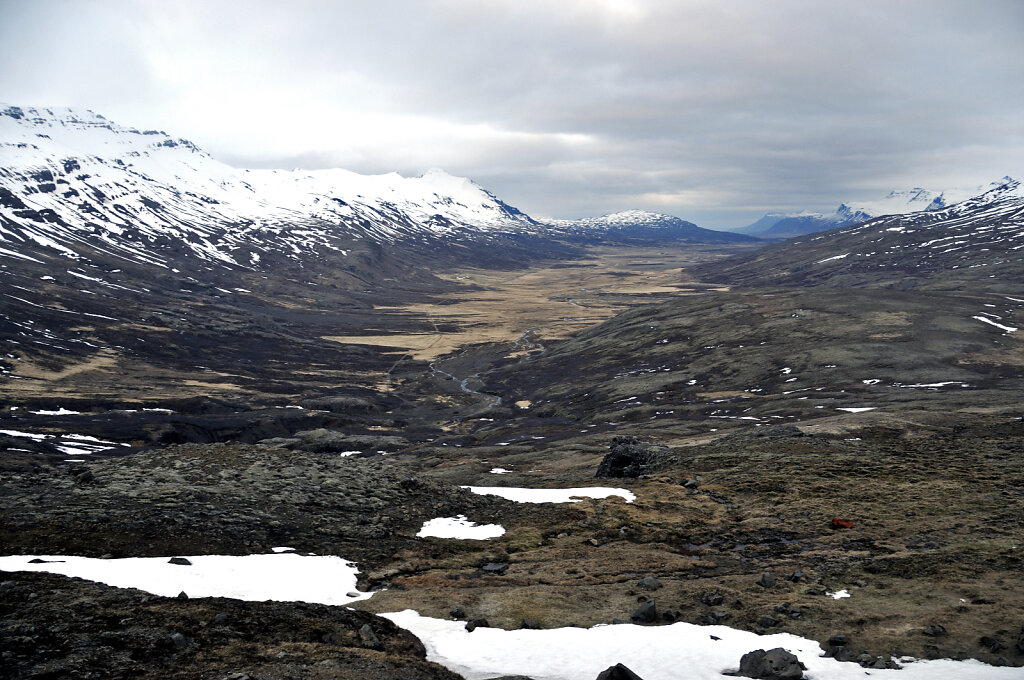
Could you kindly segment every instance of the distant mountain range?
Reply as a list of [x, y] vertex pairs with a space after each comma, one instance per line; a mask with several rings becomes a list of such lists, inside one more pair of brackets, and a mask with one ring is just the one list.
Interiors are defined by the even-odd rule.
[[957, 203], [1012, 181], [1009, 176], [988, 185], [965, 189], [952, 189], [939, 192], [918, 188], [890, 192], [884, 199], [873, 201], [861, 201], [840, 204], [833, 213], [806, 211], [791, 213], [768, 213], [752, 224], [736, 230], [736, 232], [770, 238], [786, 238], [861, 223], [873, 218], [888, 215], [939, 211]]
[[707, 229], [674, 216], [638, 210], [628, 210], [598, 217], [575, 220], [550, 220], [546, 223], [554, 232], [570, 236], [580, 236], [588, 238], [605, 238], [619, 240], [667, 240], [687, 242], [714, 243], [727, 243], [748, 242], [757, 240], [748, 235]]
[[0, 106], [0, 257], [38, 259], [39, 250], [77, 260], [111, 257], [171, 269], [180, 257], [195, 258], [220, 266], [259, 269], [266, 260], [301, 262], [316, 257], [344, 260], [353, 249], [365, 249], [368, 244], [425, 251], [455, 243], [485, 243], [566, 238], [573, 242], [629, 238], [733, 243], [750, 237], [704, 229], [675, 217], [633, 211], [587, 220], [541, 223], [473, 182], [433, 168], [420, 177], [406, 178], [395, 173], [367, 176], [344, 170], [245, 170], [222, 164], [190, 142], [157, 130], [142, 130], [121, 126], [89, 110]]
[[853, 225], [796, 238], [701, 268], [701, 274], [711, 279], [745, 287], [778, 286], [880, 287], [906, 289], [922, 287], [936, 290], [991, 291], [1020, 296], [1021, 271], [1024, 266], [1024, 188], [1018, 180], [1004, 178], [1003, 182], [974, 197], [942, 209], [883, 216]]

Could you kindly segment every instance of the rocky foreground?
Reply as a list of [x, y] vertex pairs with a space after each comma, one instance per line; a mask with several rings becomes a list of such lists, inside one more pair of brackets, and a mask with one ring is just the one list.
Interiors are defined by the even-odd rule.
[[[79, 464], [23, 466], [0, 472], [0, 543], [12, 554], [76, 554], [99, 557], [264, 553], [279, 545], [314, 554], [334, 554], [359, 562], [361, 589], [386, 587], [352, 606], [365, 612], [313, 605], [161, 598], [49, 575], [3, 574], [4, 677], [146, 677], [277, 678], [455, 677], [426, 661], [416, 641], [371, 613], [413, 608], [425, 615], [505, 628], [583, 626], [622, 621], [657, 626], [676, 621], [727, 626], [764, 633], [789, 632], [821, 641], [821, 653], [872, 668], [892, 667], [891, 657], [978, 659], [996, 665], [1023, 665], [1024, 482], [1018, 464], [1024, 427], [1018, 416], [919, 414], [885, 419], [867, 414], [808, 425], [752, 429], [670, 446], [629, 437], [607, 438], [603, 447], [557, 444], [536, 452], [520, 446], [433, 450], [404, 455], [360, 457], [243, 444], [185, 445]], [[502, 464], [523, 471], [500, 478], [508, 486], [626, 486], [638, 496], [634, 504], [615, 497], [572, 504], [521, 504], [471, 493], [457, 484], [481, 484], [488, 466]], [[425, 520], [461, 515], [508, 530], [498, 539], [479, 541], [415, 537]]]
[[302, 603], [250, 602], [222, 598], [178, 599], [152, 596], [136, 590], [119, 589], [50, 574], [6, 573], [0, 583], [0, 651], [4, 678], [215, 678], [219, 679], [340, 678], [395, 680], [457, 680], [460, 676], [425, 660], [425, 649], [416, 637], [383, 618], [345, 608]]

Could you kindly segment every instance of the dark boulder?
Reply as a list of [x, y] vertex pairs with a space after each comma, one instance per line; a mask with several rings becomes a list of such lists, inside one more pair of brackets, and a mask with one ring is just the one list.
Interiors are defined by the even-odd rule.
[[655, 469], [665, 460], [668, 448], [664, 446], [644, 442], [635, 437], [623, 436], [625, 437], [614, 437], [610, 445], [610, 452], [602, 459], [595, 476], [600, 477], [621, 478], [625, 477], [634, 478], [651, 471]]
[[619, 663], [601, 672], [595, 680], [643, 680], [640, 677], [623, 664]]
[[740, 662], [739, 675], [745, 677], [767, 680], [798, 680], [804, 677], [802, 672], [807, 669], [793, 654], [780, 647], [767, 651], [759, 649], [743, 655]]
[[485, 618], [476, 618], [471, 620], [466, 624], [465, 629], [469, 632], [473, 632], [477, 628], [490, 627], [489, 621]]
[[657, 613], [654, 599], [647, 601], [635, 610], [631, 615], [631, 620], [635, 623], [654, 623], [657, 619]]
[[721, 605], [724, 601], [724, 595], [719, 591], [708, 591], [700, 594], [700, 601], [704, 604], [710, 606], [716, 606]]
[[487, 574], [504, 574], [509, 568], [509, 563], [504, 563], [488, 562], [481, 567], [482, 571]]
[[638, 587], [644, 590], [656, 590], [662, 588], [663, 586], [657, 578], [653, 576], [646, 576], [637, 583]]

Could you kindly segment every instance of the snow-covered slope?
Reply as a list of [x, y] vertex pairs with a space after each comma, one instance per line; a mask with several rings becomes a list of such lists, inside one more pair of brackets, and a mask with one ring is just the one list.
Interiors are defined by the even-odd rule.
[[202, 259], [227, 265], [256, 266], [268, 252], [297, 259], [330, 250], [344, 255], [345, 243], [358, 238], [386, 244], [406, 240], [449, 239], [496, 232], [535, 232], [537, 223], [471, 181], [434, 169], [415, 179], [392, 174], [365, 176], [344, 170], [294, 171], [237, 169], [215, 160], [191, 143], [154, 130], [142, 131], [120, 126], [89, 110], [24, 108], [0, 105], [0, 257], [30, 257], [33, 247], [56, 251], [73, 259], [83, 256], [76, 246], [85, 244], [134, 261], [167, 266], [170, 254], [185, 251]]
[[953, 189], [937, 192], [919, 188], [891, 192], [880, 200], [843, 203], [832, 213], [805, 211], [794, 213], [770, 213], [738, 231], [742, 233], [757, 234], [768, 236], [796, 236], [860, 223], [876, 217], [911, 213], [940, 211], [952, 205], [1001, 186], [1012, 179], [1007, 176], [985, 186]]
[[736, 242], [754, 240], [734, 233], [724, 232], [703, 228], [674, 216], [640, 210], [628, 210], [598, 217], [575, 220], [552, 220], [547, 223], [555, 233], [581, 237], [673, 240], [709, 243]]

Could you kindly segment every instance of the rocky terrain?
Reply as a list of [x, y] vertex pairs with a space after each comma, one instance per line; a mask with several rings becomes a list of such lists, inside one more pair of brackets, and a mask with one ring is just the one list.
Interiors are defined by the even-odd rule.
[[[710, 235], [684, 220], [634, 212], [544, 228], [478, 187], [434, 174], [423, 183], [379, 179], [394, 196], [326, 191], [324, 176], [247, 179], [168, 135], [120, 129], [98, 117], [70, 123], [127, 144], [119, 153], [44, 154], [71, 139], [50, 114], [28, 122], [53, 128], [6, 148], [1, 217], [0, 381], [0, 540], [7, 554], [80, 555], [98, 558], [267, 553], [279, 546], [356, 561], [360, 589], [374, 594], [347, 607], [159, 597], [51, 575], [4, 573], [0, 593], [3, 677], [443, 678], [455, 675], [426, 661], [424, 646], [377, 614], [409, 610], [478, 627], [547, 628], [619, 623], [724, 625], [761, 634], [786, 631], [818, 641], [823, 654], [871, 669], [892, 668], [901, 657], [976, 659], [995, 665], [1024, 666], [1022, 569], [1024, 348], [1020, 336], [1022, 199], [1013, 181], [971, 200], [936, 211], [886, 217], [768, 247]], [[464, 486], [552, 488], [614, 485], [636, 495], [534, 505], [473, 493]], [[459, 516], [506, 530], [488, 541], [417, 536], [427, 520]], [[157, 157], [193, 179], [188, 192], [147, 166]], [[5, 111], [3, 125], [21, 130], [25, 120]], [[41, 153], [51, 178], [31, 169]], [[269, 223], [242, 223], [264, 210]]]
[[425, 649], [414, 636], [382, 618], [344, 608], [302, 603], [248, 602], [223, 598], [177, 599], [150, 596], [139, 591], [119, 589], [51, 574], [21, 573], [5, 574], [0, 586], [0, 653], [3, 657], [3, 677], [16, 678], [184, 678], [345, 678], [435, 680], [455, 680], [460, 676], [425, 660]]

